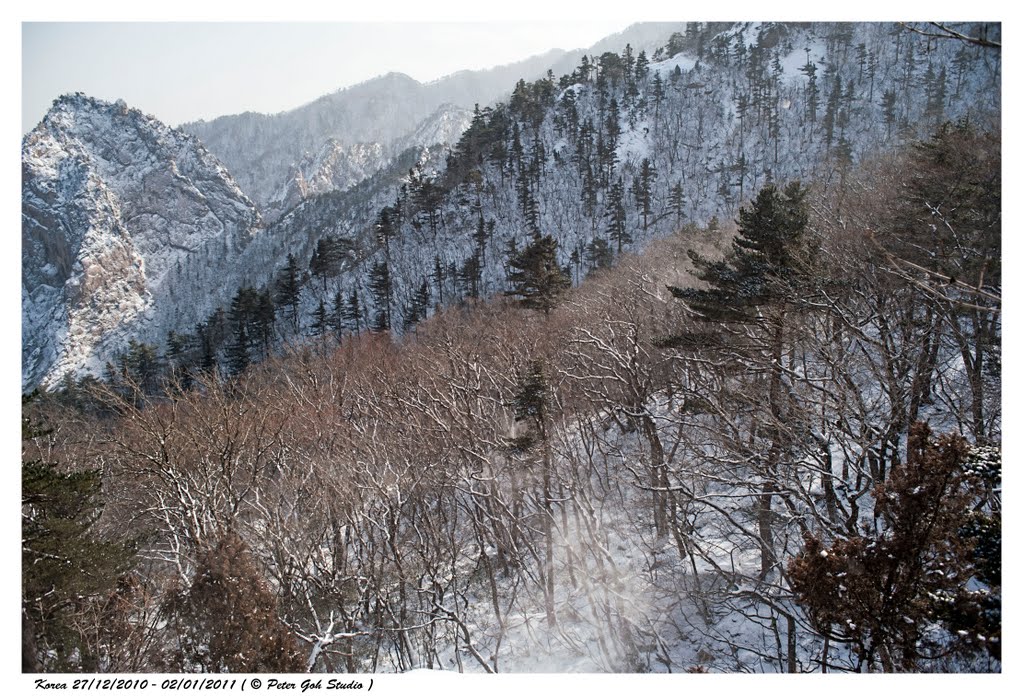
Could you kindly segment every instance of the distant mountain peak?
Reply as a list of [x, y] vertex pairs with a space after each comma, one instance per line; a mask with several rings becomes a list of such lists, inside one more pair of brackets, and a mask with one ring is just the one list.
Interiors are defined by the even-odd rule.
[[[213, 278], [234, 276], [229, 261], [249, 244], [262, 224], [260, 215], [223, 166], [192, 136], [170, 127], [120, 101], [108, 102], [75, 92], [58, 98], [42, 121], [22, 141], [22, 241], [23, 385], [52, 384], [66, 374], [99, 373], [132, 338], [153, 338], [180, 324], [200, 320], [211, 305], [220, 301]], [[213, 272], [210, 283], [181, 306], [169, 295], [188, 295], [193, 281], [200, 283]]]

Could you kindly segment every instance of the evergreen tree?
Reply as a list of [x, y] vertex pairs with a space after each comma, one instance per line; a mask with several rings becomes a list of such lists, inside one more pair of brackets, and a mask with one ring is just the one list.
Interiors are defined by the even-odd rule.
[[403, 325], [403, 330], [408, 331], [412, 328], [420, 321], [426, 318], [428, 314], [430, 299], [430, 291], [428, 283], [425, 279], [411, 298], [404, 314]]
[[318, 241], [314, 253], [310, 261], [310, 272], [313, 276], [321, 279], [323, 292], [326, 292], [327, 279], [336, 276], [340, 273], [346, 250], [347, 244], [345, 240], [333, 235], [328, 235]]
[[896, 109], [897, 96], [895, 90], [886, 90], [883, 94], [881, 105], [887, 130], [887, 135], [891, 137], [893, 127], [897, 121]]
[[675, 216], [677, 226], [681, 225], [684, 215], [685, 198], [681, 182], [676, 182], [670, 190], [669, 199], [669, 205]]
[[[758, 360], [769, 367], [765, 385], [767, 421], [760, 431], [765, 440], [763, 455], [753, 463], [761, 479], [761, 490], [755, 501], [755, 513], [758, 525], [762, 579], [778, 567], [774, 546], [772, 505], [780, 469], [792, 446], [792, 433], [783, 427], [785, 402], [783, 361], [788, 339], [787, 307], [800, 303], [816, 280], [807, 263], [804, 235], [808, 217], [805, 200], [806, 192], [796, 181], [781, 190], [770, 184], [761, 189], [752, 205], [739, 211], [739, 230], [725, 259], [718, 261], [707, 260], [691, 250], [689, 254], [700, 279], [707, 288], [669, 288], [673, 295], [683, 300], [702, 319], [720, 324], [736, 322], [751, 325], [751, 336], [741, 345], [732, 345], [731, 349], [744, 353], [745, 359]], [[723, 333], [694, 332], [673, 337], [666, 344], [696, 349], [704, 348], [719, 349], [724, 345]]]
[[710, 287], [703, 289], [670, 287], [675, 296], [683, 300], [699, 315], [708, 319], [744, 320], [753, 318], [756, 307], [768, 303], [794, 301], [800, 296], [796, 286], [805, 275], [801, 275], [803, 236], [808, 218], [805, 201], [806, 191], [798, 182], [792, 182], [781, 190], [771, 183], [762, 188], [752, 205], [739, 211], [739, 233], [732, 243], [732, 249], [723, 261], [711, 261], [692, 251], [688, 252], [697, 270], [697, 277]]
[[345, 305], [343, 317], [349, 329], [358, 334], [364, 325], [363, 318], [364, 316], [362, 303], [360, 301], [357, 288], [353, 288], [350, 293]]
[[321, 337], [327, 334], [331, 328], [331, 323], [328, 312], [322, 299], [320, 300], [317, 307], [311, 315], [312, 321], [310, 329], [312, 337]]
[[330, 326], [336, 337], [340, 338], [344, 331], [345, 323], [345, 302], [341, 290], [337, 290], [332, 301], [332, 308], [328, 318]]
[[807, 107], [807, 116], [809, 121], [813, 124], [816, 120], [819, 92], [816, 75], [817, 69], [813, 62], [809, 60], [809, 48], [808, 51], [808, 59], [805, 65], [800, 69], [808, 76], [808, 83], [805, 91]]
[[566, 271], [557, 264], [557, 242], [549, 235], [542, 236], [535, 233], [530, 244], [510, 258], [509, 280], [511, 289], [504, 294], [521, 298], [520, 302], [523, 307], [543, 310], [546, 314], [553, 308], [560, 293], [570, 286], [570, 280]]
[[834, 76], [833, 82], [826, 105], [826, 109], [823, 121], [827, 149], [830, 149], [833, 142], [835, 129], [837, 122], [840, 105], [841, 89], [842, 91], [839, 73], [837, 71]]
[[387, 261], [375, 262], [371, 269], [369, 282], [374, 301], [376, 312], [373, 329], [381, 332], [390, 331], [393, 325], [391, 308], [393, 291], [390, 270]]
[[475, 300], [480, 297], [480, 288], [482, 280], [482, 273], [483, 267], [480, 257], [478, 253], [475, 253], [466, 259], [459, 270], [458, 279], [460, 287], [464, 295]]
[[435, 253], [434, 260], [434, 268], [431, 274], [431, 279], [433, 280], [434, 286], [438, 299], [438, 304], [443, 306], [445, 294], [444, 292], [446, 281], [448, 275], [441, 261], [440, 257]]
[[127, 351], [120, 356], [119, 360], [120, 376], [129, 381], [144, 394], [154, 394], [157, 390], [157, 381], [162, 369], [156, 346], [146, 343], [131, 339]]
[[527, 452], [539, 443], [541, 452], [542, 484], [541, 496], [545, 512], [542, 518], [546, 556], [545, 567], [542, 571], [546, 619], [550, 627], [556, 627], [554, 567], [552, 479], [552, 456], [550, 443], [549, 410], [549, 387], [543, 364], [540, 360], [531, 360], [526, 367], [518, 376], [515, 393], [512, 404], [516, 421], [528, 424], [529, 430], [524, 434], [514, 438], [510, 444], [514, 451]]
[[613, 98], [609, 104], [608, 113], [605, 123], [602, 164], [603, 166], [602, 179], [605, 184], [609, 181], [618, 163], [618, 156], [617, 152], [621, 133], [620, 114], [618, 102]]
[[385, 258], [390, 259], [390, 245], [391, 241], [398, 231], [399, 226], [395, 220], [399, 207], [397, 204], [393, 207], [386, 207], [381, 210], [375, 224], [375, 229], [377, 240], [384, 248], [385, 254]]
[[176, 380], [183, 388], [188, 389], [192, 383], [190, 371], [193, 366], [192, 343], [188, 334], [180, 334], [174, 331], [169, 331], [166, 344], [165, 359], [172, 380]]
[[664, 100], [666, 95], [664, 83], [660, 75], [660, 72], [655, 72], [652, 83], [651, 94], [653, 98], [655, 107], [655, 113], [654, 120], [656, 124], [659, 120], [660, 110], [660, 105]]
[[621, 253], [623, 245], [632, 242], [632, 237], [628, 233], [626, 227], [626, 215], [625, 211], [623, 183], [621, 177], [613, 185], [609, 191], [605, 215], [608, 221], [606, 231], [611, 239], [615, 241], [617, 253]]
[[274, 300], [278, 306], [290, 308], [292, 319], [293, 329], [297, 331], [299, 326], [299, 317], [298, 313], [301, 288], [301, 277], [298, 262], [293, 253], [288, 253], [286, 263], [277, 276], [275, 286], [276, 290]]
[[929, 76], [926, 81], [926, 97], [925, 116], [935, 128], [939, 127], [943, 121], [945, 113], [945, 103], [947, 96], [947, 75], [945, 66], [942, 67], [937, 78], [929, 65]]
[[473, 235], [473, 239], [476, 244], [477, 253], [480, 257], [481, 264], [486, 265], [486, 252], [487, 244], [491, 237], [496, 223], [492, 220], [486, 223], [481, 212], [478, 218], [477, 227]]
[[245, 323], [238, 323], [234, 341], [229, 345], [226, 353], [227, 365], [230, 374], [236, 376], [241, 374], [247, 369], [251, 362], [250, 353], [250, 343], [248, 334]]
[[204, 322], [197, 325], [195, 333], [199, 350], [199, 369], [205, 374], [212, 374], [217, 368], [217, 361], [216, 354], [217, 346], [213, 340], [212, 333], [209, 322]]
[[441, 217], [441, 206], [446, 190], [431, 178], [423, 173], [419, 165], [416, 166], [411, 182], [413, 186], [413, 200], [420, 214], [425, 217], [431, 232], [432, 237], [436, 237], [439, 223], [443, 221]]
[[228, 318], [233, 324], [252, 324], [259, 301], [259, 293], [252, 288], [248, 287], [243, 287], [237, 291], [229, 307]]
[[643, 228], [646, 232], [648, 228], [649, 219], [652, 213], [654, 183], [657, 178], [657, 173], [650, 159], [646, 157], [642, 160], [639, 175], [635, 180], [636, 184], [637, 203], [643, 219]]
[[98, 536], [93, 528], [102, 513], [101, 472], [97, 469], [66, 469], [57, 463], [30, 458], [26, 454], [29, 442], [49, 433], [28, 414], [35, 395], [23, 396], [22, 434], [23, 454], [21, 481], [22, 595], [23, 671], [94, 672], [101, 670], [104, 625], [93, 621], [89, 615], [115, 590], [117, 582], [130, 568], [134, 555], [129, 545], [107, 541]]
[[269, 288], [259, 293], [253, 313], [252, 320], [255, 336], [261, 342], [263, 356], [268, 355], [273, 341], [276, 319], [276, 313], [271, 293]]
[[641, 50], [637, 56], [634, 71], [635, 78], [636, 82], [643, 82], [649, 74], [649, 62], [645, 51]]

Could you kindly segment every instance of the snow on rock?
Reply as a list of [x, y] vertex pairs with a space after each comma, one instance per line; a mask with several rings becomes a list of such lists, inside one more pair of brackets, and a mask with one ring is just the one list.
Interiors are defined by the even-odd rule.
[[23, 140], [22, 243], [23, 388], [54, 384], [66, 374], [99, 373], [131, 339], [161, 339], [168, 329], [193, 325], [234, 286], [224, 282], [240, 274], [232, 260], [247, 247], [262, 224], [259, 214], [221, 165], [194, 137], [170, 128], [121, 102], [109, 103], [76, 94], [58, 98], [48, 114]]

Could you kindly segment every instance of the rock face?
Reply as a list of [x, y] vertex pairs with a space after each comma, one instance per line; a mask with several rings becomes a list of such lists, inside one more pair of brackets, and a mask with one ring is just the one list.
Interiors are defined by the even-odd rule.
[[236, 262], [262, 228], [261, 215], [224, 168], [193, 135], [171, 128], [119, 102], [110, 104], [78, 94], [59, 98], [38, 126], [23, 139], [22, 248], [23, 387], [53, 385], [66, 374], [101, 373], [106, 362], [126, 347], [129, 340], [163, 339], [167, 330], [197, 322], [236, 288], [243, 270]]
[[319, 194], [345, 190], [381, 171], [399, 154], [410, 148], [444, 145], [455, 143], [472, 120], [472, 112], [446, 103], [421, 122], [410, 132], [385, 144], [378, 142], [362, 142], [349, 145], [335, 138], [329, 138], [316, 153], [307, 153], [295, 164], [290, 167], [286, 180], [266, 202], [264, 208], [265, 218], [276, 220], [301, 202]]
[[[353, 267], [337, 278], [338, 289], [368, 297], [365, 268], [377, 255], [372, 223], [381, 207], [392, 204], [411, 167], [418, 166], [429, 175], [443, 170], [446, 146], [455, 144], [472, 120], [474, 103], [483, 107], [511, 93], [518, 80], [572, 72], [584, 51], [553, 51], [522, 62], [483, 71], [464, 71], [424, 85], [396, 72], [323, 97], [298, 109], [273, 116], [249, 113], [171, 128], [121, 102], [107, 103], [78, 94], [59, 98], [38, 126], [23, 139], [22, 307], [23, 319], [23, 388], [54, 387], [66, 376], [98, 375], [135, 341], [167, 346], [168, 332], [191, 332], [217, 309], [226, 309], [240, 287], [265, 285], [291, 252], [306, 264], [319, 237], [329, 233], [352, 241], [358, 250]], [[409, 249], [409, 258], [396, 259], [396, 303], [405, 301], [414, 280], [419, 288], [420, 262], [443, 263], [451, 286], [467, 253], [457, 200], [442, 212], [442, 230], [458, 237], [447, 250], [432, 239]], [[683, 25], [633, 26], [611, 43], [652, 41]], [[506, 235], [522, 228], [510, 195], [502, 194], [508, 205], [487, 211]], [[580, 198], [555, 186], [544, 196]], [[304, 317], [320, 298], [303, 297]], [[409, 231], [410, 245], [423, 232]]]

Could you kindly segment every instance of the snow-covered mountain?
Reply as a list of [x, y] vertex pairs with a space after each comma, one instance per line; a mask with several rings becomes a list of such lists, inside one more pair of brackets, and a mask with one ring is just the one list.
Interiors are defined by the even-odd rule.
[[86, 371], [101, 375], [105, 360], [126, 347], [130, 338], [162, 342], [163, 333], [170, 328], [191, 325], [225, 300], [223, 296], [245, 276], [235, 262], [261, 230], [261, 216], [224, 168], [194, 136], [171, 128], [121, 102], [107, 103], [78, 94], [59, 98], [39, 125], [23, 139], [22, 298], [23, 335], [23, 386], [52, 385], [64, 374]]
[[[291, 209], [276, 224], [266, 224], [253, 202], [243, 194], [225, 167], [191, 134], [172, 128], [120, 102], [109, 103], [78, 94], [60, 97], [43, 120], [23, 141], [23, 221], [22, 244], [23, 388], [54, 387], [66, 376], [100, 375], [135, 343], [165, 347], [170, 332], [187, 335], [219, 309], [226, 308], [239, 287], [267, 285], [290, 252], [307, 261], [318, 236], [329, 226], [358, 227], [391, 200], [402, 179], [415, 166], [441, 167], [443, 149], [410, 147], [390, 157], [379, 144], [346, 146], [330, 140], [317, 155], [301, 161], [277, 200], [280, 210]], [[459, 132], [469, 115], [452, 106], [438, 109], [424, 138]]]
[[[322, 162], [327, 149], [339, 175], [327, 177], [339, 183], [338, 189], [356, 182], [352, 177], [357, 172], [365, 176], [382, 167], [390, 157], [413, 145], [450, 144], [457, 139], [468, 120], [462, 115], [476, 103], [487, 104], [507, 93], [518, 78], [539, 76], [565, 52], [554, 51], [522, 62], [485, 71], [464, 71], [425, 85], [401, 73], [391, 73], [324, 96], [304, 106], [274, 116], [250, 112], [182, 125], [183, 129], [198, 136], [235, 176], [240, 186], [272, 219], [283, 213], [281, 191], [293, 182], [295, 170], [303, 170], [311, 162]], [[379, 153], [369, 167], [365, 155], [373, 150]]]
[[[291, 322], [277, 322], [278, 338], [290, 340], [310, 333], [319, 304], [359, 295], [364, 323], [384, 310], [401, 330], [425, 294], [429, 309], [507, 290], [505, 277], [510, 250], [523, 247], [534, 229], [553, 236], [559, 245], [559, 259], [578, 281], [611, 250], [636, 248], [687, 223], [727, 218], [764, 183], [796, 178], [838, 185], [851, 164], [927, 136], [945, 119], [983, 119], [999, 110], [1000, 63], [988, 53], [954, 41], [938, 42], [881, 24], [749, 24], [690, 26], [650, 54], [625, 49], [581, 56], [559, 75], [507, 83], [511, 98], [471, 114], [447, 99], [461, 82], [450, 82], [440, 107], [424, 95], [440, 88], [392, 74], [326, 97], [302, 109], [272, 117], [248, 114], [199, 125], [241, 170], [219, 164], [197, 139], [121, 106], [77, 97], [62, 99], [24, 142], [24, 386], [51, 385], [63, 374], [96, 373], [134, 338], [165, 349], [168, 331], [190, 333], [245, 286], [267, 287], [291, 253], [305, 277], [318, 240], [341, 239], [351, 252], [338, 272], [303, 286]], [[268, 223], [231, 177], [259, 188], [278, 219]], [[375, 293], [372, 274], [387, 271], [386, 293]], [[382, 240], [379, 215], [389, 208], [389, 241]], [[332, 140], [325, 125], [352, 128]], [[422, 148], [428, 142], [454, 142], [447, 157], [443, 147]]]
[[304, 200], [316, 195], [347, 189], [381, 170], [399, 154], [410, 148], [435, 145], [446, 145], [456, 142], [471, 120], [473, 112], [446, 103], [421, 122], [410, 132], [386, 145], [380, 142], [358, 143], [347, 145], [332, 137], [327, 140], [315, 154], [306, 153], [301, 160], [292, 166], [286, 179], [266, 203], [264, 210], [266, 218], [274, 220]]
[[[464, 70], [424, 84], [402, 73], [390, 73], [324, 96], [299, 108], [273, 115], [249, 112], [181, 125], [183, 129], [198, 136], [231, 171], [242, 190], [257, 203], [266, 219], [273, 221], [305, 196], [344, 188], [382, 168], [390, 158], [410, 147], [453, 144], [469, 122], [469, 113], [476, 105], [485, 106], [508, 96], [518, 79], [534, 80], [551, 71], [556, 75], [571, 70], [583, 55], [608, 50], [619, 51], [629, 42], [639, 50], [664, 44], [672, 33], [684, 29], [685, 23], [639, 23], [584, 50], [552, 50], [519, 62], [483, 70]], [[318, 179], [320, 185], [310, 185], [310, 179]]]
[[[378, 218], [315, 213], [328, 199], [307, 201], [302, 215], [324, 222], [317, 234], [362, 241], [362, 259], [323, 285], [309, 283], [302, 293], [300, 331], [310, 332], [318, 305], [336, 295], [363, 297], [367, 318], [387, 314], [398, 332], [426, 298], [428, 307], [458, 303], [468, 296], [488, 296], [506, 291], [510, 250], [524, 248], [534, 230], [555, 237], [560, 260], [577, 282], [619, 250], [636, 249], [689, 223], [728, 219], [767, 182], [794, 180], [838, 187], [853, 164], [928, 138], [945, 120], [967, 119], [982, 126], [999, 109], [1000, 64], [986, 52], [954, 42], [938, 42], [883, 24], [818, 24], [740, 23], [731, 25], [694, 25], [651, 54], [626, 49], [583, 58], [559, 77], [519, 82], [509, 100], [480, 111], [442, 168], [411, 176], [387, 211], [393, 226], [387, 246], [373, 241]], [[378, 289], [387, 267], [386, 292]]]

